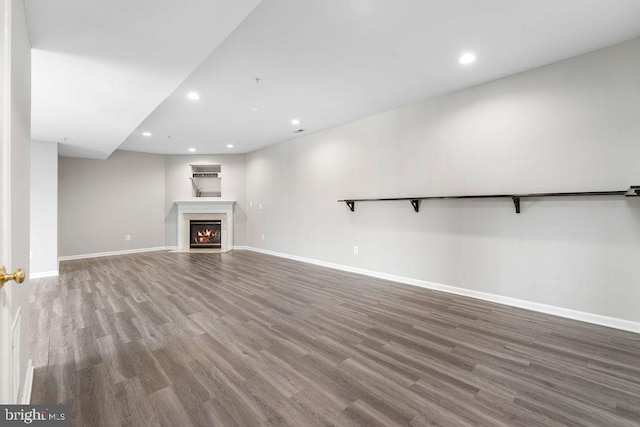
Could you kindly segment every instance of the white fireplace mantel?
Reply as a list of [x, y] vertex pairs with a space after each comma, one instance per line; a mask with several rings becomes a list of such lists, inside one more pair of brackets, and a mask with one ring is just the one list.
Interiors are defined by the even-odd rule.
[[[227, 221], [226, 233], [223, 233], [223, 249], [226, 245], [226, 250], [231, 250], [233, 247], [233, 230], [234, 226], [233, 215], [235, 200], [223, 200], [213, 197], [201, 197], [197, 198], [192, 198], [177, 200], [174, 201], [178, 209], [177, 216], [177, 241], [178, 251], [189, 251], [189, 247], [185, 245], [185, 233], [189, 233], [185, 226], [185, 214], [219, 214], [226, 215], [226, 223]], [[226, 240], [224, 235], [226, 234]]]

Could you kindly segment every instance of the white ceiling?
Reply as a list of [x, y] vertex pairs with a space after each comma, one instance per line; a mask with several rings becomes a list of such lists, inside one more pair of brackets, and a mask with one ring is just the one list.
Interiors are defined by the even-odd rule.
[[[65, 142], [61, 154], [105, 159], [114, 149], [185, 155], [191, 147], [199, 153], [243, 153], [298, 136], [292, 132], [298, 128], [313, 132], [449, 92], [533, 68], [640, 36], [640, 0], [483, 0], [451, 0], [438, 2], [422, 0], [180, 0], [57, 0], [26, 0], [33, 47], [33, 139]], [[477, 53], [478, 61], [466, 67], [457, 63], [457, 56], [468, 49]], [[185, 97], [189, 91], [199, 92], [201, 99], [193, 102]], [[303, 124], [292, 127], [290, 119], [299, 118]], [[144, 131], [152, 132], [152, 137], [141, 136]]]
[[61, 153], [74, 156], [100, 158], [107, 158], [150, 113], [172, 93], [193, 70], [217, 47], [258, 4], [258, 0], [25, 0], [32, 49], [32, 139], [62, 142]]

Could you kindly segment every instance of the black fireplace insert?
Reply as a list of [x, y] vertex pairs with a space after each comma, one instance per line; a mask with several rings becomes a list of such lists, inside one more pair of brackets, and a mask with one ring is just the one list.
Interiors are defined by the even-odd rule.
[[201, 249], [221, 249], [221, 220], [190, 220], [190, 248]]

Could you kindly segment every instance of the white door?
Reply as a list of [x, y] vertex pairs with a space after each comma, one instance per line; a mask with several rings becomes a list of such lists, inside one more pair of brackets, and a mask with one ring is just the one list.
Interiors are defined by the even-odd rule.
[[[0, 268], [3, 264], [9, 274], [20, 268], [29, 271], [29, 251], [30, 115], [30, 46], [23, 0], [0, 0], [0, 20], [1, 24], [0, 45], [0, 130], [1, 134], [0, 151]], [[30, 364], [29, 339], [29, 286], [28, 276], [22, 285], [10, 280], [0, 288], [0, 404], [28, 403], [33, 369]]]

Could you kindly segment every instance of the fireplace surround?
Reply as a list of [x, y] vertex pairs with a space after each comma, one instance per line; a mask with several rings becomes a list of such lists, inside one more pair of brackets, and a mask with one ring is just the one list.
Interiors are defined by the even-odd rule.
[[[235, 201], [225, 200], [221, 200], [217, 198], [200, 197], [182, 200], [178, 200], [174, 202], [177, 207], [177, 251], [182, 252], [226, 252], [233, 249], [233, 214]], [[206, 221], [211, 222], [218, 221], [220, 224], [219, 239], [219, 247], [192, 247], [191, 242], [191, 221]]]

